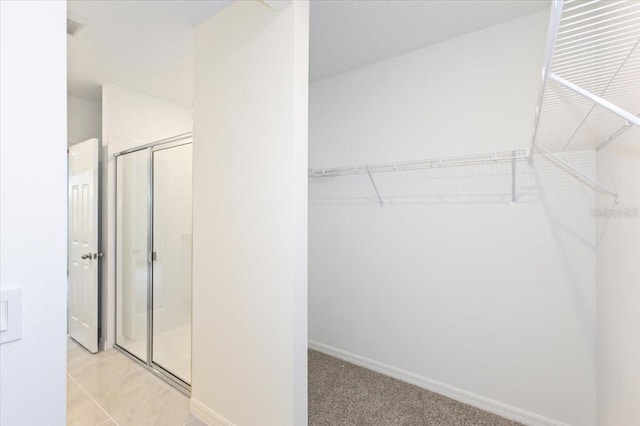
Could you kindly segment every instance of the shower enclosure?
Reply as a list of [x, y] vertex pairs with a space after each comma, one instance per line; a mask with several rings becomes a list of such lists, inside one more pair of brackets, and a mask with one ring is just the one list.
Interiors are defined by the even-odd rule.
[[191, 380], [191, 313], [192, 205], [192, 137], [188, 134], [132, 149], [116, 154], [116, 346], [184, 390], [189, 391]]

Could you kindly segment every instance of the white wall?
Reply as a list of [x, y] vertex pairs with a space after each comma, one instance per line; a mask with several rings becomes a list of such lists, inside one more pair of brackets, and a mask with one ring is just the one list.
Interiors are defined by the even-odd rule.
[[66, 1], [32, 1], [10, 2], [1, 1], [0, 6], [0, 172], [0, 288], [22, 286], [22, 339], [0, 345], [0, 424], [8, 426], [52, 425], [61, 426], [65, 424], [66, 284], [66, 145], [66, 38], [65, 29]]
[[108, 83], [103, 85], [102, 100], [102, 218], [102, 245], [105, 256], [102, 265], [102, 313], [102, 345], [107, 348], [113, 345], [115, 338], [114, 320], [115, 316], [114, 296], [115, 280], [115, 167], [114, 154], [127, 149], [186, 133], [192, 132], [192, 108]]
[[69, 95], [67, 98], [67, 136], [68, 144], [72, 145], [92, 138], [96, 138], [100, 139], [102, 135], [101, 124], [101, 105], [99, 102], [79, 97]]
[[147, 94], [112, 84], [108, 83], [103, 85], [102, 102], [103, 137], [115, 137], [128, 140], [129, 142], [114, 146], [109, 150], [114, 153], [124, 149], [178, 135], [192, 130], [192, 107], [176, 103]]
[[232, 4], [198, 26], [195, 35], [194, 145], [193, 378], [191, 407], [200, 415], [223, 424], [274, 426], [307, 424], [306, 346], [307, 162], [308, 30], [308, 2], [294, 1], [278, 13], [260, 1], [243, 1]]
[[[595, 204], [594, 192], [541, 158], [532, 170], [524, 162], [517, 167], [519, 205], [510, 206], [511, 176], [509, 164], [435, 170], [428, 172], [375, 175], [385, 206], [379, 207], [368, 176], [311, 179], [309, 226], [309, 335], [311, 346], [344, 357], [364, 357], [369, 366], [400, 369], [404, 378], [526, 422], [561, 422], [592, 426], [595, 418], [595, 228], [589, 212]], [[310, 167], [317, 168], [529, 147], [548, 17], [545, 11], [317, 82], [310, 88]], [[569, 161], [594, 174], [595, 161], [593, 152], [565, 154]]]
[[614, 217], [597, 219], [597, 307], [598, 329], [598, 368], [597, 385], [598, 407], [598, 424], [607, 425], [640, 424], [640, 406], [637, 399], [640, 394], [640, 370], [637, 363], [640, 358], [640, 273], [640, 166], [640, 130], [635, 126], [599, 152], [597, 158], [597, 173], [599, 181], [615, 190], [618, 195], [618, 205], [611, 197], [603, 195], [598, 198], [598, 209], [622, 209], [625, 214]]

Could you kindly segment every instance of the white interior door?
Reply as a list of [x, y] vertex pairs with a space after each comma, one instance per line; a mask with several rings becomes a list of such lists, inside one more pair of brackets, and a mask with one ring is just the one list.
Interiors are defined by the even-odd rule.
[[99, 162], [99, 139], [91, 139], [69, 147], [68, 189], [69, 214], [68, 229], [69, 234], [68, 261], [68, 328], [70, 336], [90, 351], [96, 353], [98, 349], [98, 284], [99, 262], [102, 255], [98, 250]]

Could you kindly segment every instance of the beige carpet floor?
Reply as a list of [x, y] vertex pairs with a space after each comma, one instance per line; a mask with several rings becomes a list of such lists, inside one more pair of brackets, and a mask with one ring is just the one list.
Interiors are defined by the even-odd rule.
[[410, 426], [427, 425], [450, 426], [488, 425], [495, 426], [512, 426], [520, 424], [423, 389], [354, 365], [316, 351], [309, 351], [309, 426], [365, 425], [386, 426], [406, 425]]

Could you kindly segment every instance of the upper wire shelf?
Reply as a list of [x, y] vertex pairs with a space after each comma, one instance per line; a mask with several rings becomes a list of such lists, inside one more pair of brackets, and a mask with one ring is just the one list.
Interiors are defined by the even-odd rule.
[[633, 125], [640, 126], [640, 95], [640, 2], [636, 0], [553, 0], [547, 37], [546, 56], [542, 71], [540, 90], [535, 115], [531, 149], [532, 154], [541, 145], [554, 152], [564, 151], [571, 147], [575, 149], [591, 149], [618, 136], [617, 131], [624, 122], [626, 130]]

